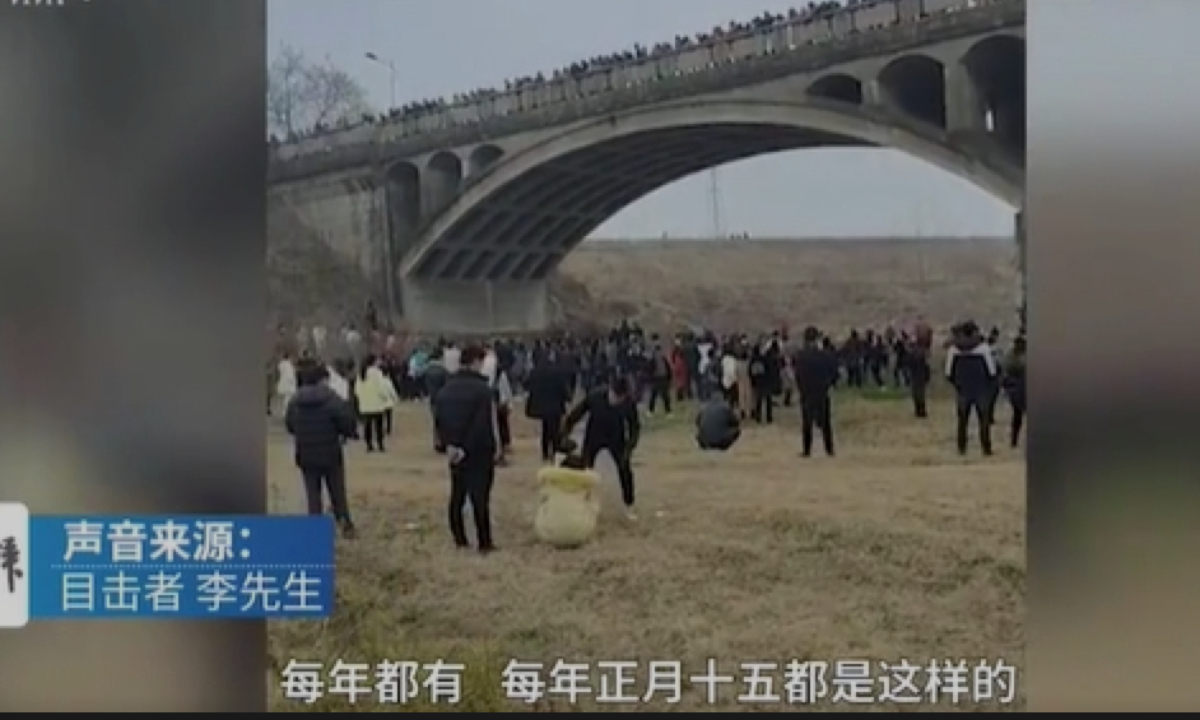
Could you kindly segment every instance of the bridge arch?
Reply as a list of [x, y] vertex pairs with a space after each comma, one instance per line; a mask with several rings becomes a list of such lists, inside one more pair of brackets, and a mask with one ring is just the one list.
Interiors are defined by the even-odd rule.
[[864, 97], [862, 81], [851, 75], [843, 73], [833, 73], [820, 77], [811, 83], [807, 89], [806, 94], [811, 97], [843, 102], [855, 105], [861, 105]]
[[1026, 45], [1023, 37], [1010, 34], [995, 34], [982, 39], [970, 47], [961, 60], [973, 85], [981, 96], [984, 111], [991, 115], [993, 126], [991, 130], [1003, 146], [1010, 148], [1024, 148], [1026, 139]]
[[947, 123], [945, 68], [941, 62], [927, 55], [917, 53], [901, 56], [890, 62], [878, 73], [877, 80], [883, 102], [902, 113], [939, 128], [945, 128]]
[[426, 179], [423, 183], [422, 213], [427, 216], [437, 214], [450, 205], [461, 188], [464, 177], [464, 170], [462, 161], [457, 154], [451, 151], [439, 151], [429, 158], [424, 169]]
[[495, 145], [489, 144], [482, 144], [472, 150], [467, 161], [466, 180], [474, 179], [488, 170], [503, 156], [503, 151]]
[[991, 157], [980, 160], [950, 143], [944, 131], [929, 124], [882, 116], [841, 102], [810, 100], [802, 102], [754, 100], [685, 101], [636, 110], [576, 125], [524, 151], [505, 157], [428, 223], [401, 265], [402, 276], [422, 279], [531, 280], [544, 278], [587, 235], [625, 207], [657, 189], [693, 173], [734, 161], [778, 151], [827, 146], [870, 146], [897, 148], [957, 175], [1016, 207], [1020, 203], [1025, 177], [1020, 165]]

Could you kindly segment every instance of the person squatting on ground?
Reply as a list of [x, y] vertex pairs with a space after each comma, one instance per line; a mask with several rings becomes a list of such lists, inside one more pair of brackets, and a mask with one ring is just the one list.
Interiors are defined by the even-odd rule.
[[393, 385], [381, 368], [377, 357], [369, 354], [363, 361], [360, 374], [354, 388], [359, 414], [363, 427], [363, 436], [368, 452], [384, 452], [385, 422], [385, 415], [388, 410], [393, 408], [398, 399]]
[[449, 526], [456, 545], [460, 548], [471, 547], [465, 529], [464, 506], [470, 501], [476, 530], [478, 551], [485, 554], [494, 550], [490, 514], [490, 498], [501, 450], [497, 426], [497, 410], [493, 392], [482, 370], [485, 352], [481, 347], [471, 346], [462, 349], [460, 359], [461, 369], [451, 374], [437, 395], [434, 404], [436, 435], [445, 445], [451, 483], [448, 511]]
[[526, 379], [526, 391], [525, 412], [528, 417], [540, 422], [540, 448], [542, 461], [552, 462], [560, 443], [559, 432], [571, 399], [573, 382], [567, 369], [561, 365], [557, 353], [552, 350], [533, 366]]
[[586, 417], [587, 421], [581, 454], [587, 469], [594, 468], [596, 459], [602, 450], [608, 450], [616, 466], [627, 518], [635, 521], [635, 479], [632, 467], [632, 455], [640, 439], [641, 426], [636, 402], [631, 396], [628, 379], [614, 375], [606, 388], [600, 388], [590, 393], [572, 408], [564, 419], [559, 438], [568, 438], [575, 426]]
[[323, 492], [327, 492], [334, 516], [346, 537], [353, 537], [354, 527], [349, 510], [343, 445], [346, 440], [357, 437], [357, 426], [351, 406], [328, 386], [328, 371], [315, 363], [304, 363], [298, 373], [299, 387], [285, 409], [285, 428], [293, 438], [295, 462], [302, 475], [309, 514], [320, 515], [324, 513]]
[[956, 444], [960, 456], [967, 453], [969, 424], [972, 413], [977, 419], [980, 445], [984, 456], [990, 456], [993, 452], [991, 433], [991, 405], [998, 374], [994, 353], [982, 336], [977, 325], [969, 321], [957, 327], [946, 357], [945, 376], [956, 391]]
[[737, 414], [723, 398], [715, 397], [704, 404], [696, 417], [697, 445], [702, 450], [727, 451], [739, 440], [742, 431], [740, 420]]
[[801, 349], [797, 352], [792, 364], [795, 372], [801, 412], [802, 453], [804, 457], [811, 457], [815, 428], [820, 430], [826, 455], [833, 457], [835, 453], [834, 438], [832, 428], [832, 411], [830, 394], [838, 379], [839, 369], [836, 355], [819, 344], [820, 334], [816, 327], [809, 326], [803, 332]]

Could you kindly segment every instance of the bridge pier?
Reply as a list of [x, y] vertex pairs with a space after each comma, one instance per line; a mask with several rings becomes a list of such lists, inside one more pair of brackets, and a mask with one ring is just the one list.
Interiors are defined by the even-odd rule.
[[1020, 327], [1023, 334], [1026, 328], [1027, 296], [1027, 259], [1026, 226], [1024, 211], [1020, 210], [1014, 215], [1014, 235], [1017, 246], [1017, 257], [1019, 285], [1018, 290]]
[[402, 277], [400, 281], [404, 321], [409, 328], [420, 332], [465, 335], [483, 335], [537, 332], [546, 329], [550, 323], [548, 286], [544, 280], [530, 281], [497, 281], [433, 280]]
[[987, 133], [986, 119], [987, 107], [982, 95], [964, 62], [960, 62], [946, 66], [945, 71], [946, 111], [947, 130], [952, 134], [982, 135]]

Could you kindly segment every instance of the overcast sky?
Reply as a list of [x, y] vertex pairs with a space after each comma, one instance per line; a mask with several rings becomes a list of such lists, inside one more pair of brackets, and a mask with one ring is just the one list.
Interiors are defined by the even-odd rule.
[[[369, 51], [394, 62], [398, 70], [398, 98], [402, 101], [436, 97], [477, 88], [501, 86], [505, 78], [556, 68], [577, 59], [667, 39], [766, 10], [784, 11], [792, 4], [776, 0], [606, 0], [269, 0], [269, 46], [273, 54], [285, 42], [316, 59], [328, 58], [361, 80], [377, 107], [386, 107], [391, 93], [388, 69], [363, 57]], [[1012, 232], [1012, 209], [964, 180], [896, 151], [861, 149], [814, 149], [769, 155], [721, 167], [718, 184], [726, 230], [760, 236], [851, 236], [1004, 235]], [[593, 235], [600, 237], [708, 236], [713, 230], [710, 174], [702, 173], [670, 185], [627, 208]]]

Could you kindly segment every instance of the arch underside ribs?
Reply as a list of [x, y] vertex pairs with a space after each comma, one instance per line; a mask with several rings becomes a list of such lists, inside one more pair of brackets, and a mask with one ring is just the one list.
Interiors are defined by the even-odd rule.
[[651, 131], [596, 144], [535, 167], [488, 197], [452, 227], [414, 269], [417, 277], [468, 280], [537, 280], [545, 278], [574, 247], [620, 210], [652, 192], [696, 172], [731, 162], [778, 151], [831, 146], [867, 146], [863, 141], [811, 130], [771, 125], [740, 124], [696, 126]]
[[[699, 103], [683, 112], [680, 107], [649, 108], [623, 115], [624, 132], [576, 149], [565, 140], [551, 139], [545, 144], [563, 146], [563, 155], [547, 149], [537, 161], [495, 155], [469, 161], [467, 175], [487, 184], [492, 167], [509, 176], [491, 186], [460, 185], [457, 208], [443, 201], [436, 209], [449, 208], [444, 218], [429, 217], [427, 235], [411, 255], [405, 273], [424, 280], [519, 281], [544, 279], [579, 242], [621, 210], [658, 189], [694, 173], [731, 162], [780, 151], [829, 146], [898, 147], [963, 177], [1017, 206], [1023, 188], [1025, 144], [1025, 39], [1002, 33], [982, 38], [951, 64], [917, 53], [895, 58], [872, 78], [836, 73], [817, 78], [807, 87], [804, 107], [790, 108], [786, 100]], [[584, 137], [596, 130], [595, 124], [577, 131]], [[645, 129], [628, 130], [642, 122]]]

